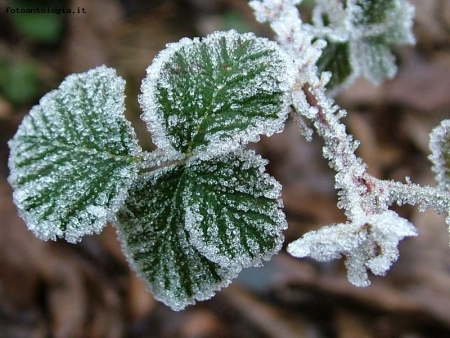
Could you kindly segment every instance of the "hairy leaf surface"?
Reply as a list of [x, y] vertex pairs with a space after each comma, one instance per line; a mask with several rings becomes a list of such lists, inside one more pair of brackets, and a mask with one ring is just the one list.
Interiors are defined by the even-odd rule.
[[204, 158], [208, 158], [237, 149], [240, 145], [259, 140], [259, 134], [270, 135], [281, 130], [287, 115], [289, 103], [289, 90], [293, 80], [292, 70], [286, 57], [276, 43], [249, 33], [240, 35], [234, 31], [214, 33], [203, 39], [183, 39], [177, 43], [171, 44], [157, 56], [147, 71], [147, 76], [143, 81], [140, 101], [144, 112], [142, 116], [153, 136], [154, 143], [160, 148], [170, 152], [176, 152]]
[[230, 280], [244, 267], [260, 264], [262, 259], [267, 259], [280, 249], [283, 238], [281, 232], [286, 225], [279, 198], [280, 190], [279, 184], [272, 178], [263, 172], [263, 160], [252, 152], [241, 151], [219, 158], [215, 158], [204, 161], [196, 160], [160, 169], [141, 177], [133, 187], [125, 204], [118, 214], [118, 232], [129, 261], [157, 298], [177, 311], [198, 300], [208, 299], [220, 288], [229, 284]]
[[9, 143], [11, 150], [9, 165], [11, 173], [9, 180], [14, 189], [14, 200], [29, 229], [43, 240], [63, 237], [70, 242], [76, 242], [85, 234], [98, 233], [114, 215], [126, 195], [127, 190], [138, 171], [132, 157], [141, 151], [130, 124], [124, 117], [124, 80], [117, 76], [114, 70], [102, 66], [84, 73], [67, 77], [57, 90], [52, 91], [42, 98], [39, 105], [33, 107], [29, 115], [25, 117], [15, 136]]

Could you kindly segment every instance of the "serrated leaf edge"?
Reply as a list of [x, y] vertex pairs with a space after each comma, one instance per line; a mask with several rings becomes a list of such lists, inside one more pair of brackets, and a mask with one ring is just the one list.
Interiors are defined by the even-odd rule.
[[[138, 176], [138, 164], [136, 163], [134, 170], [130, 170], [128, 178], [123, 181], [124, 185], [124, 189], [111, 199], [109, 209], [102, 206], [89, 206], [86, 210], [87, 213], [92, 213], [98, 216], [95, 222], [88, 228], [84, 227], [83, 235], [79, 234], [79, 228], [75, 229], [70, 227], [63, 231], [52, 222], [42, 222], [36, 223], [32, 215], [21, 207], [21, 202], [24, 192], [19, 185], [16, 184], [17, 177], [15, 164], [16, 160], [16, 141], [20, 130], [28, 128], [27, 121], [35, 115], [44, 114], [41, 110], [41, 107], [53, 104], [54, 100], [58, 95], [62, 91], [74, 80], [82, 76], [88, 76], [99, 71], [107, 71], [109, 75], [114, 76], [120, 83], [119, 85], [124, 93], [125, 87], [125, 80], [116, 74], [116, 70], [102, 65], [83, 73], [73, 74], [66, 77], [57, 89], [50, 91], [40, 99], [39, 104], [34, 106], [24, 118], [14, 136], [8, 143], [10, 150], [10, 155], [8, 161], [8, 165], [10, 172], [7, 180], [13, 189], [13, 202], [17, 206], [18, 214], [25, 222], [28, 228], [39, 238], [43, 240], [55, 240], [58, 238], [64, 238], [71, 243], [75, 243], [81, 240], [82, 236], [100, 233], [110, 220], [110, 222], [115, 221], [115, 215], [127, 197], [127, 192], [133, 182]], [[134, 142], [130, 159], [142, 152], [137, 140], [135, 131], [130, 122], [124, 116], [125, 106], [123, 101], [121, 111], [116, 113], [117, 117], [122, 118], [131, 135], [131, 138]]]
[[231, 146], [225, 146], [221, 140], [217, 140], [206, 147], [198, 147], [191, 156], [195, 158], [207, 159], [236, 150], [237, 148], [250, 142], [255, 142], [259, 141], [262, 134], [269, 136], [282, 131], [289, 112], [292, 101], [291, 92], [292, 85], [294, 84], [296, 71], [292, 60], [288, 54], [280, 48], [278, 44], [265, 38], [259, 37], [252, 33], [239, 34], [234, 30], [214, 32], [202, 39], [198, 38], [189, 39], [185, 37], [178, 42], [167, 44], [165, 49], [158, 54], [154, 59], [152, 63], [147, 69], [147, 76], [142, 80], [141, 90], [142, 94], [137, 97], [143, 111], [141, 118], [146, 122], [148, 130], [151, 132], [153, 142], [159, 147], [175, 158], [183, 157], [186, 154], [181, 154], [172, 146], [164, 127], [164, 121], [161, 113], [165, 108], [157, 104], [156, 87], [163, 65], [179, 50], [187, 46], [199, 44], [207, 44], [221, 37], [230, 38], [240, 38], [246, 40], [256, 39], [261, 42], [264, 41], [266, 46], [277, 53], [284, 66], [284, 70], [277, 74], [280, 78], [279, 84], [280, 88], [284, 93], [278, 115], [278, 120], [266, 126], [258, 125], [240, 132], [234, 132], [233, 137], [230, 141]]

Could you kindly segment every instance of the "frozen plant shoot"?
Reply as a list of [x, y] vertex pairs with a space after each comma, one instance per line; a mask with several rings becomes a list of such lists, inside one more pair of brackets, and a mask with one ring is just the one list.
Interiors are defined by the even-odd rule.
[[420, 204], [420, 208], [447, 214], [450, 209], [450, 123], [445, 121], [431, 133], [431, 158], [438, 182], [438, 187], [423, 187], [416, 184], [380, 180], [366, 173], [367, 165], [354, 153], [359, 143], [348, 134], [340, 119], [346, 112], [337, 106], [330, 95], [362, 75], [377, 83], [394, 76], [397, 67], [390, 46], [415, 42], [411, 31], [414, 8], [407, 0], [317, 0], [311, 23], [302, 23], [297, 6], [300, 0], [265, 0], [249, 2], [258, 21], [270, 23], [278, 42], [232, 31], [214, 33], [202, 39], [185, 39], [168, 45], [152, 62], [143, 81], [139, 98], [145, 122], [157, 149], [151, 152], [143, 151], [138, 144], [134, 130], [124, 116], [125, 82], [112, 68], [101, 66], [83, 73], [68, 76], [57, 89], [45, 95], [24, 120], [10, 143], [9, 181], [14, 190], [13, 197], [20, 214], [33, 234], [44, 240], [63, 238], [72, 243], [80, 241], [84, 235], [99, 233], [109, 221], [116, 227], [123, 250], [130, 264], [156, 298], [176, 310], [212, 297], [216, 291], [230, 283], [243, 268], [260, 265], [281, 249], [287, 224], [282, 208], [280, 184], [265, 171], [266, 160], [244, 147], [249, 143], [281, 131], [290, 112], [299, 123], [300, 130], [309, 140], [314, 130], [324, 141], [323, 155], [335, 171], [340, 208], [345, 209], [347, 223], [331, 225], [305, 235], [288, 246], [288, 252], [297, 257], [310, 256], [322, 262], [345, 256], [350, 282], [361, 287], [370, 284], [368, 272], [383, 275], [398, 258], [398, 242], [405, 237], [417, 235], [417, 228], [388, 208], [394, 203]]
[[142, 116], [158, 149], [150, 153], [140, 150], [133, 130], [124, 116], [124, 82], [112, 69], [102, 66], [82, 74], [69, 76], [58, 89], [46, 95], [23, 121], [10, 145], [11, 149], [9, 181], [14, 188], [14, 200], [29, 229], [43, 240], [61, 238], [77, 243], [86, 234], [99, 233], [108, 221], [116, 225], [124, 251], [131, 265], [146, 282], [155, 297], [178, 311], [196, 300], [209, 299], [216, 290], [230, 283], [242, 268], [261, 264], [261, 259], [267, 259], [280, 250], [283, 240], [282, 230], [287, 227], [280, 197], [281, 187], [277, 181], [264, 172], [266, 161], [243, 147], [249, 142], [257, 141], [261, 134], [269, 135], [282, 130], [291, 103], [290, 92], [295, 75], [288, 57], [276, 43], [250, 34], [241, 35], [232, 31], [215, 33], [202, 40], [185, 39], [170, 45], [155, 58], [142, 85], [142, 94], [139, 99], [144, 112]]

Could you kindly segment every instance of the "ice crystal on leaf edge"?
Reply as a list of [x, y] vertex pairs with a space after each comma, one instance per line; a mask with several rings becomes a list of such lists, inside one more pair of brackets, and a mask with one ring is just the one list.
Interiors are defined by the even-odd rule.
[[129, 197], [118, 214], [116, 227], [129, 262], [157, 299], [176, 310], [180, 310], [196, 301], [210, 298], [216, 291], [230, 283], [231, 278], [235, 278], [242, 268], [261, 265], [261, 259], [267, 260], [280, 249], [284, 239], [282, 232], [287, 226], [280, 197], [281, 188], [278, 182], [264, 172], [265, 161], [251, 151], [240, 150], [208, 160], [192, 161], [159, 169], [140, 177], [130, 191]]
[[[87, 72], [68, 76], [58, 89], [46, 95], [24, 120], [10, 145], [10, 182], [14, 189], [15, 201], [30, 230], [43, 240], [63, 237], [70, 242], [80, 241], [83, 235], [98, 233], [109, 220], [116, 226], [125, 253], [133, 267], [147, 283], [157, 299], [178, 310], [198, 300], [208, 299], [219, 289], [229, 284], [242, 268], [261, 264], [261, 259], [267, 259], [280, 250], [283, 240], [282, 230], [287, 227], [280, 197], [281, 187], [277, 181], [264, 172], [266, 161], [241, 147], [249, 142], [259, 140], [259, 134], [271, 135], [282, 130], [291, 103], [290, 92], [294, 77], [291, 60], [274, 42], [248, 34], [241, 35], [232, 31], [215, 33], [200, 41], [185, 39], [163, 51], [149, 68], [154, 77], [144, 78], [140, 100], [144, 110], [143, 118], [156, 136], [158, 149], [150, 153], [142, 153], [130, 124], [124, 117], [124, 82], [112, 69], [102, 66]], [[164, 111], [172, 113], [177, 104], [170, 95], [177, 92], [177, 87], [170, 88], [173, 77], [185, 89], [193, 92], [198, 100], [194, 108], [201, 110], [205, 102], [210, 105], [206, 115], [221, 111], [235, 114], [230, 123], [220, 120], [221, 114], [214, 116], [221, 123], [209, 125], [191, 119], [190, 130], [177, 138], [172, 129], [184, 121], [184, 108], [164, 117]], [[178, 67], [186, 63], [197, 68], [196, 56], [203, 57], [204, 64], [210, 64], [215, 80], [189, 81], [200, 77], [198, 72]], [[166, 198], [169, 191], [138, 190], [144, 185], [168, 184], [177, 182], [173, 198]], [[144, 96], [162, 88], [167, 95], [159, 107], [161, 116], [151, 115], [147, 108], [153, 109], [161, 102], [156, 94], [150, 101]], [[209, 131], [183, 149], [183, 138], [192, 139], [209, 127]], [[150, 214], [155, 220], [129, 216], [134, 207], [139, 209], [139, 216]], [[210, 89], [216, 90], [212, 100], [202, 100], [202, 95], [208, 95]], [[169, 174], [183, 172], [177, 181]], [[63, 224], [57, 217], [68, 218], [70, 224]], [[168, 66], [170, 77], [161, 70], [163, 66]], [[247, 113], [251, 117], [244, 121], [238, 120]], [[158, 203], [148, 206], [148, 202], [160, 198]], [[158, 234], [168, 232], [170, 236], [161, 238]], [[219, 100], [220, 88], [226, 88]], [[176, 204], [182, 209], [174, 210], [172, 204]], [[146, 264], [157, 259], [157, 265]], [[164, 249], [166, 259], [158, 250]], [[187, 178], [195, 176], [195, 183]], [[143, 196], [135, 196], [137, 189]], [[61, 198], [60, 191], [68, 194]], [[149, 194], [147, 201], [141, 198]]]
[[166, 49], [159, 53], [147, 70], [147, 75], [141, 84], [142, 94], [139, 98], [143, 111], [142, 119], [146, 122], [154, 143], [161, 149], [173, 154], [182, 153], [189, 157], [206, 159], [230, 152], [245, 144], [258, 141], [261, 134], [269, 136], [282, 130], [290, 108], [290, 92], [294, 79], [294, 70], [292, 62], [276, 43], [267, 39], [258, 37], [251, 33], [239, 34], [232, 30], [225, 32], [215, 32], [202, 39], [192, 39], [185, 38], [178, 42], [169, 44]]

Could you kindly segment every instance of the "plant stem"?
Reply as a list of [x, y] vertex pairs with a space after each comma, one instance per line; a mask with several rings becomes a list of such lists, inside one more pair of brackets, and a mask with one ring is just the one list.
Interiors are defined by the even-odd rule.
[[156, 149], [148, 153], [145, 151], [141, 153], [137, 159], [139, 162], [139, 168], [141, 172], [150, 172], [173, 165], [181, 164], [185, 163], [186, 159], [186, 155], [175, 153], [177, 154], [168, 154], [167, 152], [160, 149]]

